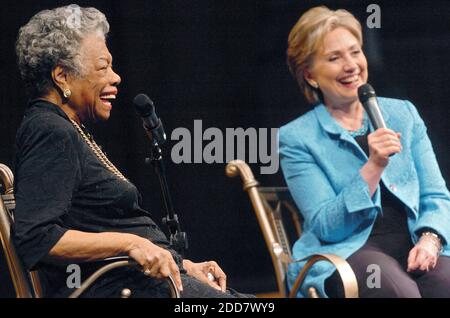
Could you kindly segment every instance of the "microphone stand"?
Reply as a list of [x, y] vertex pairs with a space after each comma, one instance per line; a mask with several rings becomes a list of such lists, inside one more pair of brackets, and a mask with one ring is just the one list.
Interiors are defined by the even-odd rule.
[[181, 228], [178, 217], [174, 210], [171, 197], [167, 183], [161, 147], [159, 145], [158, 140], [159, 138], [161, 145], [165, 140], [165, 136], [161, 121], [159, 120], [158, 126], [152, 129], [149, 129], [144, 125], [151, 141], [151, 157], [145, 159], [145, 163], [147, 164], [151, 163], [154, 168], [154, 170], [158, 177], [163, 197], [164, 204], [167, 216], [162, 219], [163, 224], [167, 226], [170, 233], [170, 242], [173, 248], [183, 256], [188, 247], [187, 233], [181, 230]]

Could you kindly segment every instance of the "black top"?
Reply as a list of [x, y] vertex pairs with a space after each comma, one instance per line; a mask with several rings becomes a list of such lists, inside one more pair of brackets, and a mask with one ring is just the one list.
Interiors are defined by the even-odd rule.
[[[140, 208], [141, 197], [134, 184], [119, 179], [102, 164], [69, 120], [67, 116], [58, 106], [42, 100], [31, 102], [27, 109], [17, 135], [16, 143], [17, 151], [15, 169], [15, 196], [16, 200], [15, 219], [13, 230], [13, 238], [26, 268], [39, 268], [49, 276], [67, 275], [63, 267], [58, 271], [52, 266], [41, 261], [67, 230], [72, 229], [87, 232], [121, 232], [132, 233], [148, 239], [161, 247], [170, 248], [169, 243], [165, 235], [152, 220], [148, 212]], [[170, 250], [180, 265], [181, 258], [175, 251]], [[55, 281], [51, 277], [46, 278]], [[66, 284], [64, 279], [61, 283]]]
[[[380, 182], [382, 213], [377, 218], [371, 233], [371, 238], [377, 236], [381, 236], [385, 234], [391, 234], [396, 233], [409, 239], [409, 231], [407, 225], [407, 214], [405, 205], [387, 189], [383, 182]], [[368, 145], [367, 134], [360, 136], [356, 136], [355, 139], [360, 146], [369, 157], [369, 149]]]

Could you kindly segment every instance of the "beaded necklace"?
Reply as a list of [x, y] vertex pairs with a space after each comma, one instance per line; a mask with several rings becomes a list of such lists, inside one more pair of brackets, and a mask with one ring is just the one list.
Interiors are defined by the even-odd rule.
[[369, 125], [369, 122], [366, 113], [364, 112], [362, 124], [360, 128], [356, 130], [347, 130], [350, 135], [350, 136], [355, 137], [364, 135], [367, 133]]
[[124, 181], [128, 181], [124, 176], [114, 165], [106, 156], [100, 148], [96, 143], [93, 138], [89, 133], [85, 133], [84, 131], [74, 120], [70, 119], [70, 120], [72, 124], [80, 134], [84, 140], [88, 145], [100, 161], [106, 168], [120, 179]]

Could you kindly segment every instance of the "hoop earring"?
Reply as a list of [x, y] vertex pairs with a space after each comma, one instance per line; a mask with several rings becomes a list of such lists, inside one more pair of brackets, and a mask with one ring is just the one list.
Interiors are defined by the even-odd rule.
[[69, 89], [64, 89], [63, 91], [63, 95], [67, 100], [71, 95], [71, 90]]

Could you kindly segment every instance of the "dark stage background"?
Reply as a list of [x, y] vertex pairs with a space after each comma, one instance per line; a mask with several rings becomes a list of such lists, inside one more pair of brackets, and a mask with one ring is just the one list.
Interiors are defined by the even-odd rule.
[[[137, 185], [144, 197], [144, 207], [152, 211], [158, 221], [163, 215], [162, 200], [155, 174], [143, 163], [148, 151], [148, 142], [131, 102], [136, 93], [146, 92], [155, 102], [157, 113], [162, 118], [167, 133], [178, 127], [186, 127], [192, 131], [195, 118], [203, 120], [203, 128], [262, 128], [279, 127], [310, 109], [287, 70], [285, 59], [287, 36], [292, 26], [306, 9], [316, 5], [325, 4], [334, 9], [345, 8], [355, 14], [364, 25], [369, 14], [365, 10], [370, 1], [246, 1], [242, 0], [202, 1], [129, 1], [77, 1], [80, 6], [95, 6], [105, 13], [111, 25], [109, 47], [114, 59], [115, 70], [123, 77], [118, 99], [113, 108], [111, 119], [95, 128], [95, 137], [123, 173]], [[445, 179], [450, 177], [448, 144], [449, 130], [448, 88], [450, 69], [450, 1], [413, 1], [377, 1], [381, 8], [381, 29], [365, 29], [365, 49], [369, 64], [369, 80], [380, 96], [408, 99], [415, 103], [428, 126], [431, 139]], [[272, 265], [249, 201], [238, 179], [230, 179], [225, 176], [225, 164], [175, 164], [170, 161], [170, 150], [176, 142], [169, 142], [165, 147], [168, 178], [176, 209], [190, 240], [189, 257], [195, 261], [216, 259], [228, 275], [230, 285], [245, 292], [267, 292], [275, 290]], [[18, 29], [40, 10], [68, 4], [73, 1], [17, 1], [2, 1], [0, 15], [1, 30], [0, 113], [0, 162], [13, 166], [15, 134], [27, 101], [15, 62], [14, 44]], [[263, 185], [284, 185], [281, 170], [275, 175], [259, 175], [259, 167], [256, 163], [252, 168]], [[11, 288], [5, 276], [5, 264], [0, 261], [0, 296], [12, 296]]]

